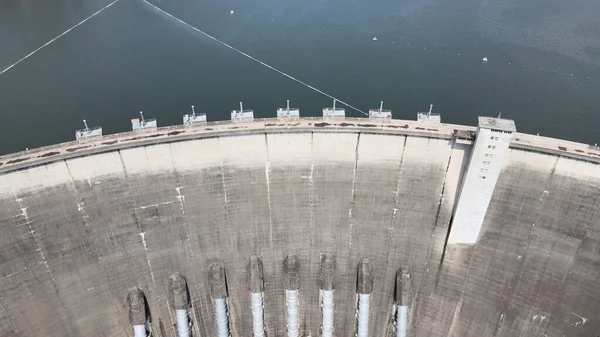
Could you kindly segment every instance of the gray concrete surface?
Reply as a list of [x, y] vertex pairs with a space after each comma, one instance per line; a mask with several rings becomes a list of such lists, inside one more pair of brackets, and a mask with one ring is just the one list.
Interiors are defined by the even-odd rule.
[[174, 272], [170, 277], [170, 292], [171, 298], [170, 298], [173, 309], [177, 310], [180, 309], [188, 309], [190, 305], [186, 282], [185, 277], [178, 272]]
[[[454, 129], [471, 130], [467, 127], [441, 125], [420, 130], [418, 124], [399, 121], [369, 127], [370, 121], [338, 121], [319, 126], [320, 120], [303, 120], [287, 123], [258, 121], [244, 124], [215, 124], [171, 135], [175, 127], [128, 141], [130, 135], [111, 136], [96, 143], [62, 145], [1, 157], [0, 176], [0, 336], [131, 336], [127, 298], [128, 290], [137, 286], [145, 293], [154, 337], [176, 337], [174, 312], [170, 303], [170, 275], [178, 271], [185, 277], [190, 296], [194, 336], [215, 336], [216, 329], [209, 277], [210, 265], [221, 263], [226, 273], [231, 335], [250, 336], [252, 328], [248, 285], [250, 256], [260, 257], [263, 265], [266, 332], [272, 337], [285, 335], [284, 258], [294, 254], [299, 260], [300, 326], [303, 336], [318, 336], [320, 324], [319, 288], [322, 254], [336, 254], [335, 334], [342, 337], [354, 334], [358, 267], [363, 258], [372, 262], [373, 285], [369, 330], [373, 337], [392, 336], [396, 273], [401, 264], [411, 268], [410, 336], [595, 336], [600, 330], [600, 169], [595, 154], [581, 153], [583, 145], [518, 134], [509, 151], [509, 158], [498, 182], [476, 245], [447, 245], [448, 226], [471, 146], [453, 139]], [[59, 154], [38, 157], [51, 151]]]
[[262, 260], [256, 256], [252, 256], [249, 263], [248, 270], [249, 275], [248, 278], [248, 290], [252, 293], [260, 293], [264, 292], [264, 280]]
[[411, 289], [411, 275], [409, 266], [404, 265], [399, 268], [396, 275], [396, 287], [395, 291], [396, 293], [395, 297], [396, 305], [401, 306], [409, 306], [411, 303], [412, 294]]
[[320, 269], [320, 278], [319, 282], [321, 290], [329, 291], [334, 290], [335, 286], [336, 268], [336, 259], [335, 254], [326, 253], [321, 255]]
[[147, 315], [144, 295], [141, 289], [134, 287], [129, 292], [127, 296], [127, 301], [129, 312], [129, 321], [131, 325], [142, 325], [146, 324], [147, 320]]
[[371, 263], [368, 259], [364, 259], [358, 263], [357, 272], [356, 292], [359, 294], [371, 294], [373, 287], [373, 283], [374, 277]]
[[[210, 266], [209, 275], [209, 282], [211, 290], [211, 296], [215, 299], [222, 299], [228, 297], [227, 280], [224, 266], [220, 263], [214, 263]], [[150, 261], [149, 264], [150, 267]]]

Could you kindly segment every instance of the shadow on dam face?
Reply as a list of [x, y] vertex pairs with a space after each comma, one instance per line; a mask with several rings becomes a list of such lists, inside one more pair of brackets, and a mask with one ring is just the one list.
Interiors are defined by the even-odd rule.
[[[66, 159], [0, 174], [0, 336], [132, 336], [125, 297], [132, 286], [143, 290], [152, 317], [151, 328], [155, 336], [176, 337], [175, 314], [170, 305], [169, 275], [178, 272], [185, 276], [189, 293], [192, 336], [216, 336], [217, 325], [208, 267], [219, 262], [226, 272], [228, 324], [232, 336], [250, 336], [253, 328], [248, 270], [251, 255], [261, 258], [264, 294], [264, 328], [268, 336], [286, 336], [287, 323], [284, 260], [289, 254], [298, 258], [298, 317], [301, 336], [318, 336], [322, 327], [322, 285], [320, 275], [322, 254], [335, 257], [335, 274], [333, 324], [335, 336], [350, 336], [356, 333], [358, 275], [369, 282], [368, 336], [394, 336], [396, 304], [409, 296], [395, 290], [398, 268], [410, 266], [410, 300], [408, 304], [408, 336], [591, 336], [600, 330], [599, 244], [600, 240], [600, 171], [598, 164], [543, 153], [511, 148], [497, 183], [476, 244], [445, 244], [453, 208], [471, 148], [445, 139], [405, 135], [305, 130], [293, 133], [263, 133], [195, 139], [147, 145]], [[369, 275], [359, 274], [359, 263], [369, 262]]]

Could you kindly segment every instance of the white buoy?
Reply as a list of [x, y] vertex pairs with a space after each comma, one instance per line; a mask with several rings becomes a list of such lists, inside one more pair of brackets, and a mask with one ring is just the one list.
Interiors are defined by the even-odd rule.
[[234, 10], [231, 10], [230, 13], [231, 14], [233, 15], [234, 14]]
[[377, 41], [378, 40], [377, 37], [373, 37], [373, 41]]
[[485, 63], [489, 62], [488, 61], [488, 58], [487, 57], [483, 57], [482, 61]]

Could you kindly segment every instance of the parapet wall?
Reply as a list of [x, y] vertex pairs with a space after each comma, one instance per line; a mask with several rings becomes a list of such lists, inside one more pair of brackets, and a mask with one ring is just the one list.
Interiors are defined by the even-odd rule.
[[[387, 120], [356, 118], [338, 118], [332, 119], [312, 118], [290, 119], [286, 118], [272, 119], [259, 119], [249, 122], [224, 121], [207, 123], [191, 126], [175, 126], [163, 127], [142, 132], [130, 132], [108, 135], [83, 141], [75, 141], [43, 147], [11, 154], [0, 156], [0, 173], [80, 156], [117, 150], [124, 148], [148, 145], [161, 143], [219, 136], [285, 132], [289, 133], [302, 132], [366, 132], [370, 133], [426, 137], [448, 139], [455, 137], [472, 139], [471, 133], [475, 131], [476, 127], [450, 124], [427, 124], [406, 120]], [[516, 133], [510, 147], [600, 163], [600, 149], [584, 144], [550, 138]]]
[[600, 257], [600, 169], [593, 155], [581, 154], [583, 144], [560, 143], [566, 150], [552, 149], [554, 142], [518, 133], [513, 141], [476, 245], [446, 245], [454, 204], [471, 150], [470, 140], [454, 138], [455, 130], [470, 132], [475, 128], [451, 125], [427, 125], [406, 121], [379, 122], [363, 119], [329, 120], [305, 119], [294, 121], [264, 120], [247, 123], [210, 123], [204, 126], [161, 128], [154, 132], [114, 135], [83, 143], [68, 143], [0, 158], [0, 275], [0, 336], [131, 336], [126, 297], [130, 288], [137, 286], [145, 292], [154, 336], [175, 337], [175, 317], [169, 305], [169, 276], [176, 271], [185, 276], [189, 288], [194, 336], [216, 336], [216, 322], [208, 275], [211, 264], [221, 263], [226, 271], [231, 336], [250, 336], [252, 329], [247, 273], [250, 255], [263, 259], [265, 327], [268, 336], [285, 336], [286, 327], [283, 259], [294, 253], [300, 262], [299, 311], [301, 336], [319, 336], [321, 318], [319, 301], [321, 254], [336, 255], [334, 325], [336, 336], [352, 336], [356, 330], [357, 267], [365, 257], [372, 262], [373, 278], [369, 324], [369, 336], [393, 336], [396, 272], [401, 265], [410, 266], [412, 283], [409, 310], [409, 336], [483, 336], [548, 335], [589, 336], [599, 331], [600, 291], [598, 284]]

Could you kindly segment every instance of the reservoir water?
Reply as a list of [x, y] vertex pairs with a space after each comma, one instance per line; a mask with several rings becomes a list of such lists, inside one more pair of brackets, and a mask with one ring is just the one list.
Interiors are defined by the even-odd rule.
[[[381, 99], [397, 118], [415, 119], [417, 111], [426, 111], [431, 103], [444, 122], [475, 125], [477, 115], [501, 115], [515, 120], [519, 131], [589, 143], [600, 143], [598, 128], [600, 119], [600, 2], [593, 0], [558, 1], [534, 0], [452, 0], [383, 0], [375, 1], [353, 0], [151, 0], [153, 4], [185, 22], [278, 69], [365, 111], [379, 106]], [[0, 75], [0, 154], [71, 140], [85, 118], [90, 126], [102, 125], [105, 134], [130, 130], [130, 120], [143, 110], [146, 118], [157, 118], [160, 126], [180, 123], [192, 104], [198, 112], [207, 112], [209, 120], [229, 119], [229, 111], [237, 108], [240, 100], [259, 117], [271, 117], [289, 99], [293, 107], [299, 107], [303, 116], [319, 116], [323, 107], [331, 105], [331, 99], [293, 81], [196, 32], [140, 0], [120, 0]], [[8, 0], [0, 2], [0, 72], [99, 10], [114, 0]], [[347, 116], [362, 116], [359, 112], [346, 108]]]

